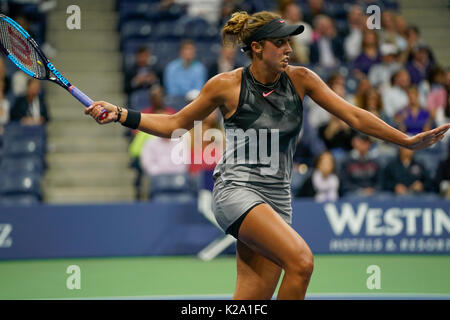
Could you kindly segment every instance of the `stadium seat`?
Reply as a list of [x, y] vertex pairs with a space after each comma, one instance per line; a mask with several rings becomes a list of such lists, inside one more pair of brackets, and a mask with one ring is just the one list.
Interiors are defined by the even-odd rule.
[[7, 173], [2, 173], [0, 180], [0, 195], [4, 196], [25, 195], [32, 195], [37, 197], [41, 200], [41, 191], [39, 179], [39, 176], [35, 174], [29, 174], [23, 173], [19, 174], [15, 173], [11, 174]]
[[36, 125], [30, 126], [22, 125], [18, 122], [11, 122], [5, 126], [4, 139], [5, 141], [11, 138], [30, 137], [37, 137], [46, 140], [46, 131], [45, 126], [41, 125]]
[[151, 1], [130, 1], [122, 2], [119, 9], [120, 17], [120, 25], [130, 20], [134, 19], [138, 19], [157, 20], [158, 18], [158, 1], [154, 1], [150, 0]]
[[21, 158], [8, 157], [6, 154], [5, 157], [0, 163], [0, 172], [5, 173], [13, 173], [18, 174], [23, 173], [41, 175], [44, 171], [44, 163], [42, 158], [38, 156], [33, 156]]
[[13, 136], [5, 139], [4, 144], [4, 153], [11, 157], [19, 157], [35, 155], [43, 157], [46, 152], [46, 144], [42, 137], [25, 137]]
[[121, 39], [136, 39], [147, 38], [151, 36], [155, 29], [155, 25], [150, 22], [146, 20], [131, 20], [122, 24], [120, 32]]
[[150, 106], [150, 104], [149, 89], [138, 89], [140, 90], [133, 91], [130, 96], [130, 108], [134, 109], [135, 110], [139, 110], [139, 111]]
[[213, 174], [214, 170], [203, 170], [198, 173], [197, 177], [197, 188], [200, 190], [207, 190], [212, 191], [214, 186]]
[[187, 14], [187, 6], [184, 4], [177, 4], [171, 5], [168, 10], [160, 10], [160, 0], [152, 0], [138, 1], [134, 0], [130, 1], [122, 2], [119, 7], [120, 25], [134, 19], [145, 19], [152, 22], [165, 21], [172, 21], [177, 19]]
[[176, 3], [170, 6], [167, 10], [159, 10], [158, 15], [158, 19], [161, 21], [173, 21], [178, 19], [188, 14], [187, 13], [188, 4]]
[[35, 205], [40, 203], [39, 199], [37, 196], [33, 195], [0, 195], [0, 205], [5, 206], [10, 206], [17, 205], [21, 206], [26, 205]]
[[219, 31], [216, 26], [210, 24], [205, 20], [201, 18], [195, 18], [186, 16], [189, 18], [181, 18], [180, 20], [184, 28], [188, 32], [184, 35], [191, 38], [196, 39], [211, 39], [216, 38]]
[[165, 193], [157, 194], [151, 198], [152, 203], [153, 202], [166, 203], [187, 203], [194, 202], [196, 201], [196, 197], [194, 194], [190, 193], [186, 193], [182, 192], [184, 193], [177, 193], [173, 194], [171, 193], [169, 194]]
[[185, 30], [176, 27], [173, 22], [169, 21], [162, 21], [158, 23], [155, 26], [154, 32], [152, 34], [152, 38], [161, 39], [159, 40], [169, 39], [173, 39], [180, 40], [184, 35]]
[[188, 173], [184, 174], [164, 174], [151, 176], [150, 181], [150, 197], [152, 198], [160, 194], [177, 194], [189, 193], [194, 194], [195, 190], [191, 178]]

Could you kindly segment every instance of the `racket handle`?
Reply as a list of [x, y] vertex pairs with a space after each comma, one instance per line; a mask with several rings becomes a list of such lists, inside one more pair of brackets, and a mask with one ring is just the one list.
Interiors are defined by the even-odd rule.
[[[84, 105], [87, 107], [89, 107], [93, 102], [93, 100], [89, 98], [89, 97], [76, 87], [72, 85], [72, 86], [69, 87], [69, 92], [78, 100]], [[108, 115], [108, 112], [104, 109], [99, 117], [100, 121], [101, 120], [105, 119]]]
[[72, 85], [73, 86], [69, 87], [69, 92], [86, 107], [89, 107], [93, 102], [93, 100], [89, 98], [89, 97], [76, 87]]

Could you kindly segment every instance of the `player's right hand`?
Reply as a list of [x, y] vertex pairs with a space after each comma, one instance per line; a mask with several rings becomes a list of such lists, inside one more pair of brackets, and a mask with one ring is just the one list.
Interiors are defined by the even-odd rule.
[[[89, 107], [85, 109], [85, 115], [89, 115], [97, 121], [97, 123], [102, 124], [106, 124], [115, 121], [117, 118], [117, 112], [118, 108], [114, 105], [104, 101], [94, 101]], [[108, 115], [105, 119], [101, 120], [100, 118], [101, 114], [106, 111], [107, 113], [108, 111]]]

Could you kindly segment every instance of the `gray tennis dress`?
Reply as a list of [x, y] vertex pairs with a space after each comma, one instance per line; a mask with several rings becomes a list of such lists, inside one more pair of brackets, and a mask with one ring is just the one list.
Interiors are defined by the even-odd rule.
[[224, 120], [224, 126], [226, 137], [226, 145], [224, 154], [214, 170], [213, 209], [216, 220], [225, 232], [238, 218], [259, 203], [268, 203], [287, 223], [291, 224], [292, 212], [290, 187], [292, 168], [292, 161], [301, 130], [303, 110], [302, 102], [286, 73], [282, 73], [275, 83], [264, 85], [256, 81], [250, 71], [249, 67], [244, 67], [242, 75], [241, 88], [238, 106], [234, 114], [229, 118]]

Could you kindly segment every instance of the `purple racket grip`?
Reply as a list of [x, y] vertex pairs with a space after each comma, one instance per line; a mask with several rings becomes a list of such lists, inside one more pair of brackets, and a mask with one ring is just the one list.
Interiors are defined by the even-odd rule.
[[[93, 102], [93, 100], [89, 98], [89, 97], [76, 87], [72, 85], [72, 86], [69, 87], [69, 92], [78, 100], [84, 105], [87, 107], [89, 107]], [[100, 121], [101, 120], [105, 119], [108, 115], [108, 112], [104, 109], [99, 117]]]

